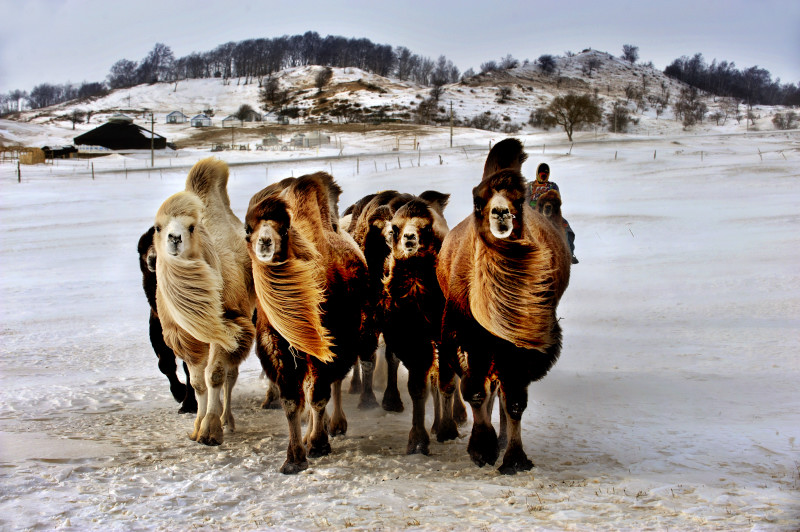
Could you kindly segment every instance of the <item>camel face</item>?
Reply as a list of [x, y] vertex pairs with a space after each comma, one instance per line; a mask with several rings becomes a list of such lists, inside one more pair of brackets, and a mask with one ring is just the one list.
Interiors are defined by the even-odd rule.
[[154, 273], [156, 270], [156, 259], [157, 255], [156, 254], [155, 245], [151, 244], [147, 250], [147, 253], [145, 257], [146, 264], [149, 271]]
[[430, 224], [424, 220], [419, 218], [415, 218], [407, 220], [398, 220], [401, 225], [392, 225], [391, 232], [393, 243], [393, 252], [396, 258], [406, 258], [415, 255], [420, 251], [422, 235], [430, 231]]
[[396, 260], [417, 256], [435, 254], [438, 250], [441, 238], [437, 238], [437, 234], [434, 227], [439, 220], [435, 219], [438, 215], [431, 210], [426, 202], [416, 198], [397, 210], [388, 227], [389, 244]]
[[178, 217], [170, 219], [164, 226], [157, 225], [156, 230], [159, 238], [162, 242], [165, 256], [180, 257], [187, 258], [191, 249], [191, 239], [195, 229], [195, 225], [194, 220], [187, 217]]
[[260, 224], [255, 232], [250, 237], [250, 244], [256, 259], [264, 263], [272, 262], [281, 249], [282, 239], [280, 233], [276, 227], [274, 222], [265, 221]]
[[495, 193], [492, 197], [488, 204], [489, 216], [489, 224], [491, 233], [498, 239], [504, 239], [510, 236], [514, 228], [514, 221], [517, 217], [513, 213], [514, 208], [509, 200], [501, 193]]

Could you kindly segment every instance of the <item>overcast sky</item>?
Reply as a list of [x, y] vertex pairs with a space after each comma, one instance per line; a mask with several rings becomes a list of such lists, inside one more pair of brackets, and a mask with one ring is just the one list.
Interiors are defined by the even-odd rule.
[[800, 0], [711, 0], [631, 1], [627, 0], [577, 1], [494, 0], [468, 1], [432, 0], [423, 1], [341, 0], [336, 1], [138, 0], [131, 2], [115, 0], [0, 0], [3, 27], [0, 31], [0, 94], [15, 89], [30, 91], [37, 84], [104, 80], [112, 65], [121, 58], [138, 61], [145, 57], [157, 41], [167, 44], [178, 58], [193, 52], [208, 51], [225, 42], [264, 37], [269, 38], [315, 31], [321, 35], [366, 38], [375, 43], [408, 47], [413, 53], [434, 59], [443, 54], [462, 71], [472, 68], [478, 71], [481, 63], [511, 55], [516, 58], [534, 60], [543, 54], [561, 55], [590, 48], [620, 56], [623, 43], [639, 46], [640, 62], [652, 61], [659, 70], [680, 56], [701, 53], [709, 64], [713, 59], [733, 61], [740, 70], [757, 64], [785, 83], [800, 83]]

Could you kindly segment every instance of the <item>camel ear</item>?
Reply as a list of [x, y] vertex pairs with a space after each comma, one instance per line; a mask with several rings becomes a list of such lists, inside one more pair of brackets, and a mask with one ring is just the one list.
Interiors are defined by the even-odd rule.
[[473, 200], [475, 215], [482, 218], [482, 213], [487, 204], [487, 200], [480, 195], [479, 194], [475, 194], [475, 190], [473, 190]]

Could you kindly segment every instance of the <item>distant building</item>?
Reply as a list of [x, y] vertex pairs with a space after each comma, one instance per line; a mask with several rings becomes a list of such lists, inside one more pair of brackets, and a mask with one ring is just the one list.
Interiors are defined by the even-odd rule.
[[173, 111], [166, 116], [166, 124], [183, 124], [185, 123], [190, 119], [180, 111]]
[[77, 154], [78, 150], [73, 146], [42, 146], [42, 150], [46, 159], [63, 159], [74, 158]]
[[212, 124], [211, 118], [201, 113], [192, 118], [190, 123], [191, 127], [210, 127]]
[[304, 148], [317, 147], [323, 145], [330, 144], [330, 136], [322, 134], [319, 132], [311, 132], [307, 134], [299, 133], [293, 136], [290, 142], [292, 147], [300, 147]]
[[273, 133], [269, 133], [262, 141], [262, 145], [266, 147], [270, 147], [279, 146], [281, 143], [280, 139], [275, 135]]
[[166, 138], [140, 126], [133, 123], [132, 119], [124, 115], [114, 115], [104, 124], [96, 128], [74, 138], [75, 146], [98, 146], [112, 150], [128, 150], [151, 149], [151, 135], [152, 137], [152, 147], [156, 149], [166, 149]]
[[241, 127], [244, 123], [238, 117], [231, 115], [222, 120], [222, 127]]

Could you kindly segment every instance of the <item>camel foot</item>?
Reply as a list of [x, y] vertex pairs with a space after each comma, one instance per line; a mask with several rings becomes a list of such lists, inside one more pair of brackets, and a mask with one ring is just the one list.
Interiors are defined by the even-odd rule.
[[487, 464], [494, 465], [499, 455], [498, 443], [496, 431], [492, 426], [478, 425], [474, 425], [467, 449], [470, 457], [477, 466], [482, 467]]
[[212, 446], [220, 445], [224, 440], [222, 424], [219, 416], [214, 414], [207, 414], [204, 418], [200, 426], [200, 429], [196, 441], [202, 444]]
[[383, 410], [391, 412], [404, 412], [404, 406], [398, 391], [396, 390], [392, 392], [387, 389], [387, 390], [384, 394], [381, 405]]
[[308, 456], [312, 458], [317, 458], [329, 455], [331, 452], [331, 447], [328, 441], [323, 442], [325, 443], [320, 442], [312, 444], [308, 452]]
[[362, 392], [359, 402], [358, 407], [359, 410], [369, 410], [377, 408], [379, 404], [375, 396], [374, 392], [364, 393]]
[[458, 428], [454, 420], [450, 419], [442, 419], [438, 428], [436, 431], [437, 437], [437, 442], [443, 442], [457, 439], [459, 436]]
[[426, 456], [430, 455], [429, 447], [430, 439], [426, 429], [419, 430], [412, 428], [410, 432], [406, 452], [407, 455], [416, 454], [422, 454]]
[[348, 427], [348, 423], [346, 418], [342, 417], [341, 419], [331, 419], [328, 427], [328, 431], [331, 436], [345, 435], [347, 431]]
[[508, 475], [512, 475], [518, 472], [528, 471], [532, 469], [534, 464], [528, 459], [526, 454], [521, 448], [517, 447], [516, 449], [509, 449], [505, 454], [502, 464], [498, 470], [501, 474]]
[[300, 462], [293, 462], [287, 459], [281, 467], [280, 472], [287, 475], [296, 474], [308, 468], [308, 461], [304, 460]]

